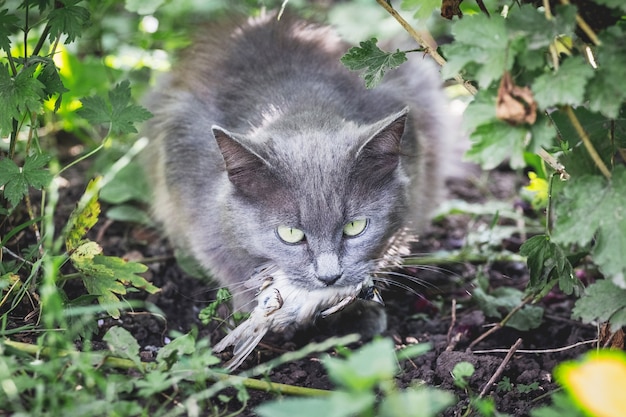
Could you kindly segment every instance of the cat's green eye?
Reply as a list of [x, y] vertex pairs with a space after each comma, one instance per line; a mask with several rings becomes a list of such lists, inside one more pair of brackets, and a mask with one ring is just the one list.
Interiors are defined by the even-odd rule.
[[345, 236], [350, 237], [355, 237], [363, 233], [366, 228], [368, 224], [368, 219], [364, 218], [359, 218], [361, 219], [356, 219], [351, 221], [344, 225], [343, 232]]
[[279, 238], [284, 242], [290, 244], [295, 244], [299, 243], [303, 241], [305, 237], [305, 235], [303, 231], [297, 228], [286, 226], [278, 226], [276, 232]]

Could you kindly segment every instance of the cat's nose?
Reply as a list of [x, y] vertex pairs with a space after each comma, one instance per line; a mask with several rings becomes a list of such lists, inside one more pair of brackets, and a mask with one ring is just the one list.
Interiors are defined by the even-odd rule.
[[336, 274], [338, 275], [334, 275], [320, 276], [319, 274], [317, 278], [328, 286], [332, 285], [336, 282], [341, 278], [341, 274]]
[[316, 275], [318, 280], [329, 286], [337, 282], [342, 277], [342, 272], [338, 256], [332, 252], [322, 252], [317, 258], [315, 264]]

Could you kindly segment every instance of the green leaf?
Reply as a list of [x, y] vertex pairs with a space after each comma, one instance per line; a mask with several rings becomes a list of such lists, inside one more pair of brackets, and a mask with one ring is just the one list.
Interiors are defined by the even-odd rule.
[[563, 195], [559, 197], [556, 203], [556, 223], [553, 238], [556, 242], [564, 244], [576, 244], [582, 247], [594, 241], [591, 251], [594, 262], [598, 265], [602, 273], [620, 287], [626, 288], [626, 237], [626, 168], [618, 166], [614, 169], [612, 178], [610, 182], [598, 175], [588, 175], [573, 179], [563, 191]]
[[367, 410], [372, 408], [376, 398], [374, 394], [370, 392], [357, 393], [349, 392], [336, 391], [324, 398], [288, 398], [281, 401], [276, 401], [263, 404], [254, 410], [260, 417], [317, 417], [321, 416], [328, 417], [349, 417], [362, 414]]
[[364, 76], [366, 88], [372, 88], [379, 84], [383, 77], [386, 71], [396, 68], [407, 60], [405, 53], [398, 50], [392, 53], [383, 51], [377, 47], [377, 38], [370, 38], [372, 39], [360, 43], [360, 47], [353, 47], [341, 58], [341, 62], [349, 69], [355, 71], [365, 69], [363, 76]]
[[190, 355], [194, 353], [196, 349], [196, 344], [197, 330], [192, 330], [192, 331], [184, 335], [177, 337], [168, 344], [161, 348], [158, 353], [156, 359], [157, 363], [167, 365], [168, 367], [175, 363], [178, 358], [183, 355]]
[[576, 56], [565, 59], [557, 71], [542, 75], [536, 78], [532, 86], [532, 90], [537, 104], [543, 109], [558, 105], [579, 105], [583, 103], [586, 83], [594, 74], [594, 70], [580, 57]]
[[[344, 360], [330, 357], [327, 357], [322, 361], [328, 372], [329, 378], [335, 383], [352, 391], [366, 391], [372, 389], [381, 382], [389, 380], [394, 376], [397, 370], [397, 363], [393, 343], [388, 339], [380, 339], [372, 342], [364, 346], [354, 353], [348, 358]], [[371, 358], [376, 358], [375, 362]]]
[[4, 186], [3, 193], [12, 206], [16, 206], [28, 192], [29, 187], [40, 189], [46, 186], [51, 181], [52, 175], [42, 167], [47, 164], [51, 158], [46, 154], [34, 154], [26, 157], [23, 168], [19, 168], [11, 159], [7, 158], [0, 160], [0, 187]]
[[137, 369], [142, 370], [143, 368], [139, 354], [140, 347], [137, 341], [129, 331], [119, 326], [112, 326], [103, 337], [103, 341], [107, 342], [109, 348], [113, 354], [119, 357], [130, 359], [137, 365]]
[[474, 365], [469, 362], [463, 361], [455, 364], [452, 370], [452, 374], [454, 381], [455, 385], [463, 389], [468, 388], [469, 380], [474, 373], [475, 369]]
[[552, 18], [547, 20], [544, 11], [530, 4], [524, 4], [519, 7], [511, 9], [507, 21], [507, 28], [512, 35], [525, 38], [526, 42], [526, 48], [529, 50], [544, 50], [560, 36], [573, 34], [576, 26], [576, 19], [577, 7], [570, 5], [554, 7], [554, 14]]
[[70, 253], [80, 245], [85, 234], [97, 223], [100, 212], [100, 205], [98, 201], [98, 193], [96, 192], [99, 186], [99, 182], [101, 178], [97, 178], [90, 181], [86, 188], [85, 195], [90, 194], [92, 195], [85, 204], [81, 204], [72, 211], [66, 227], [67, 231], [65, 235], [66, 250]]
[[83, 29], [90, 17], [89, 11], [85, 8], [81, 6], [75, 6], [82, 0], [61, 0], [62, 7], [53, 8], [48, 17], [48, 24], [50, 28], [49, 38], [52, 43], [64, 33], [67, 37], [64, 43], [67, 44], [73, 42], [76, 38], [82, 34]]
[[7, 9], [5, 9], [0, 11], [0, 49], [3, 49], [5, 52], [10, 53], [11, 44], [10, 37], [18, 28], [16, 24], [19, 20], [15, 14], [9, 14]]
[[12, 120], [20, 120], [23, 114], [27, 112], [32, 112], [37, 113], [42, 109], [44, 96], [44, 86], [40, 81], [33, 77], [37, 65], [32, 65], [21, 70], [14, 78], [10, 76], [8, 67], [4, 65], [0, 65], [0, 132], [8, 132], [12, 130]]
[[151, 218], [146, 211], [132, 205], [128, 205], [127, 204], [116, 206], [111, 208], [106, 211], [106, 217], [109, 219], [122, 222], [127, 222], [140, 224], [149, 226], [153, 226], [154, 222]]
[[143, 169], [139, 163], [131, 162], [123, 168], [104, 186], [100, 192], [100, 199], [105, 202], [112, 204], [118, 204], [134, 201], [146, 203], [151, 202], [150, 189], [148, 182], [146, 181]]
[[[473, 296], [482, 311], [489, 317], [501, 318], [502, 314], [500, 310], [511, 311], [522, 302], [523, 293], [515, 288], [501, 287], [494, 290], [489, 294], [479, 287], [473, 290]], [[543, 316], [543, 308], [536, 306], [525, 305], [522, 309], [516, 312], [507, 322], [505, 326], [514, 328], [518, 330], [525, 331], [536, 328], [541, 324]]]
[[400, 6], [402, 10], [411, 11], [415, 11], [413, 18], [420, 20], [425, 20], [431, 17], [434, 11], [438, 9], [441, 5], [441, 0], [402, 0], [401, 6]]
[[488, 17], [482, 14], [467, 16], [455, 22], [452, 28], [455, 42], [441, 47], [448, 61], [442, 69], [442, 76], [450, 79], [471, 63], [483, 64], [472, 75], [476, 80], [481, 88], [487, 88], [494, 81], [500, 79], [504, 71], [511, 69], [515, 55], [509, 48], [509, 35], [506, 30], [505, 19], [498, 15]]
[[596, 3], [604, 5], [608, 7], [616, 9], [620, 9], [624, 12], [626, 12], [626, 2], [625, 4], [623, 0], [594, 0], [595, 2]]
[[528, 291], [533, 294], [546, 293], [551, 289], [554, 284], [558, 282], [561, 290], [567, 294], [571, 294], [580, 284], [573, 274], [573, 269], [563, 250], [557, 245], [546, 235], [539, 235], [529, 238], [520, 248], [520, 254], [527, 257], [527, 263], [530, 274], [530, 279], [528, 285]]
[[108, 102], [99, 96], [93, 96], [81, 100], [83, 107], [77, 112], [80, 116], [86, 119], [93, 124], [109, 123], [111, 132], [120, 134], [137, 132], [133, 124], [144, 121], [153, 115], [142, 107], [131, 103], [131, 98], [130, 85], [128, 81], [123, 81], [115, 86], [108, 94]]
[[60, 99], [62, 94], [69, 91], [64, 85], [61, 79], [57, 68], [52, 59], [45, 57], [44, 58], [38, 57], [31, 57], [31, 62], [36, 60], [41, 61], [43, 67], [37, 78], [44, 86], [44, 94], [47, 99], [57, 94], [60, 94], [55, 105], [55, 111], [57, 111], [61, 103]]
[[157, 395], [169, 389], [181, 380], [180, 376], [173, 377], [174, 375], [170, 372], [162, 372], [158, 370], [153, 370], [147, 373], [146, 373], [143, 379], [136, 379], [134, 382], [135, 387], [138, 389], [137, 394], [140, 398], [148, 398], [152, 396]]
[[158, 292], [159, 288], [155, 286], [142, 277], [136, 274], [144, 273], [148, 270], [147, 266], [136, 262], [129, 262], [118, 257], [108, 256], [96, 256], [94, 259], [94, 263], [102, 266], [114, 272], [115, 278], [126, 286], [130, 285], [136, 288], [141, 289], [151, 294]]
[[618, 27], [611, 27], [599, 35], [602, 44], [596, 48], [595, 52], [598, 68], [593, 79], [589, 83], [587, 89], [589, 97], [589, 108], [590, 110], [599, 112], [608, 117], [614, 119], [618, 117], [619, 111], [626, 98], [626, 84], [621, 82], [616, 82], [616, 80], [620, 80], [626, 67], [626, 35], [622, 29]]
[[443, 411], [454, 403], [455, 399], [451, 393], [441, 390], [425, 386], [418, 389], [408, 389], [402, 392], [395, 392], [383, 399], [378, 415], [380, 417], [435, 417], [440, 415]]
[[[560, 156], [559, 161], [567, 168], [567, 172], [574, 178], [587, 174], [600, 174], [597, 166], [582, 143], [579, 134], [574, 128], [568, 116], [561, 111], [551, 113], [551, 118], [554, 122], [560, 138], [566, 140], [560, 144], [566, 151]], [[619, 140], [623, 133], [620, 129], [621, 120], [611, 121], [601, 114], [592, 112], [581, 106], [573, 109], [577, 118], [585, 129], [592, 144], [608, 167], [612, 165], [612, 157], [617, 151]], [[615, 140], [607, 140], [607, 126], [615, 127]]]
[[478, 126], [470, 136], [472, 143], [472, 147], [467, 152], [465, 156], [468, 160], [478, 163], [486, 170], [493, 169], [503, 162], [510, 157], [510, 165], [515, 168], [522, 168], [525, 164], [523, 159], [524, 141], [528, 130], [524, 127], [520, 127], [512, 126], [501, 121], [495, 121], [495, 122]]
[[70, 258], [74, 266], [82, 275], [84, 284], [89, 294], [96, 295], [100, 304], [104, 306], [113, 318], [119, 318], [120, 314], [118, 306], [120, 300], [118, 295], [126, 294], [128, 285], [153, 293], [160, 290], [137, 274], [145, 272], [148, 268], [143, 264], [132, 262], [127, 262], [120, 258], [100, 255], [102, 249], [94, 242], [85, 242], [71, 254]]
[[626, 289], [620, 288], [610, 281], [605, 279], [595, 282], [588, 287], [586, 293], [576, 303], [572, 313], [572, 317], [582, 319], [583, 322], [588, 323], [595, 321], [604, 322], [610, 321], [611, 329], [614, 332], [626, 325]]

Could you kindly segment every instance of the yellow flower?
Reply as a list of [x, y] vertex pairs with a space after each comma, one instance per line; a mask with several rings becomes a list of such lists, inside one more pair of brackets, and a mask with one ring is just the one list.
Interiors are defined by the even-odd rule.
[[522, 187], [531, 194], [532, 198], [531, 205], [536, 209], [541, 209], [546, 207], [548, 202], [548, 183], [545, 179], [538, 177], [535, 172], [529, 171], [528, 176], [530, 182], [528, 186]]
[[558, 365], [555, 371], [555, 378], [566, 390], [574, 402], [583, 410], [593, 417], [626, 417], [626, 395], [624, 391], [626, 384], [626, 354], [621, 351], [607, 351], [593, 352], [585, 356], [582, 362], [566, 362]]

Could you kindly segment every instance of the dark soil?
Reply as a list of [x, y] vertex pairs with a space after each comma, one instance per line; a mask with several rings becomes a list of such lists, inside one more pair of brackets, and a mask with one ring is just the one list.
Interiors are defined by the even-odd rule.
[[[493, 398], [498, 410], [513, 416], [528, 416], [530, 410], [548, 402], [550, 392], [557, 388], [552, 381], [551, 372], [557, 363], [577, 356], [588, 349], [588, 345], [561, 351], [554, 349], [594, 338], [594, 329], [569, 319], [573, 300], [557, 292], [552, 293], [538, 304], [546, 308], [543, 323], [539, 328], [524, 332], [504, 327], [469, 349], [470, 343], [498, 322], [497, 318], [485, 316], [471, 296], [476, 276], [480, 273], [488, 277], [491, 287], [510, 286], [523, 289], [528, 278], [524, 263], [498, 262], [482, 264], [460, 263], [408, 269], [423, 285], [414, 285], [414, 292], [391, 287], [383, 290], [389, 326], [384, 336], [392, 338], [398, 346], [428, 342], [434, 347], [428, 353], [403, 363], [396, 382], [402, 388], [420, 381], [454, 392], [460, 401], [446, 412], [445, 416], [462, 416], [468, 404], [468, 393], [475, 396], [485, 389], [485, 396]], [[178, 266], [168, 243], [156, 230], [141, 226], [103, 220], [90, 232], [90, 238], [101, 244], [107, 254], [145, 262], [150, 268], [146, 277], [163, 290], [156, 295], [134, 294], [133, 298], [145, 299], [152, 306], [149, 312], [125, 313], [119, 320], [105, 319], [100, 329], [100, 336], [112, 325], [121, 325], [133, 333], [143, 350], [142, 357], [150, 360], [173, 332], [185, 332], [198, 327], [202, 336], [216, 340], [224, 334], [223, 327], [201, 325], [197, 313], [215, 298], [214, 286], [184, 273]], [[504, 169], [492, 173], [477, 184], [464, 180], [455, 180], [449, 184], [452, 196], [472, 202], [481, 202], [495, 198], [523, 208], [514, 198], [521, 183], [519, 176]], [[423, 256], [443, 249], [457, 249], [464, 245], [468, 230], [477, 228], [482, 221], [466, 215], [452, 215], [430, 226], [415, 247], [415, 252]], [[325, 389], [334, 388], [316, 355], [277, 367], [268, 376], [273, 382]], [[323, 340], [328, 335], [316, 328], [297, 332], [289, 341], [278, 335], [269, 336], [241, 368], [246, 369], [277, 356], [286, 350], [295, 350], [314, 340]], [[81, 170], [70, 174], [70, 187], [65, 189], [62, 201], [66, 207], [59, 213], [61, 225], [84, 189], [86, 174]], [[476, 368], [467, 392], [455, 386], [451, 374], [453, 366], [462, 360], [472, 363]], [[521, 338], [520, 350], [539, 350], [538, 354], [516, 352], [506, 364], [503, 371], [492, 386], [485, 386], [503, 362], [507, 351]], [[243, 415], [254, 415], [253, 407], [275, 397], [274, 393], [252, 392], [248, 407]], [[523, 239], [514, 235], [501, 244], [515, 253]], [[501, 390], [495, 385], [507, 377], [513, 386]], [[454, 302], [457, 307], [455, 317], [450, 312]], [[154, 314], [155, 309], [163, 314]]]

